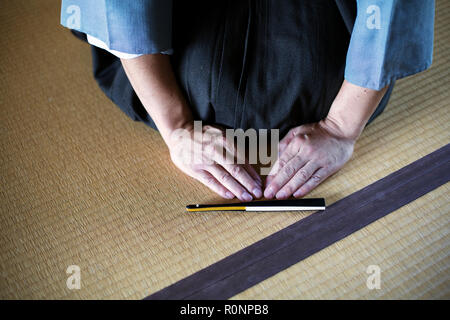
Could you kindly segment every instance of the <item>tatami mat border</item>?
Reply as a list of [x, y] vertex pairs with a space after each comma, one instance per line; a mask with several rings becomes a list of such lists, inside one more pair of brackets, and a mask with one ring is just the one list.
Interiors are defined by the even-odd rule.
[[450, 144], [449, 144], [339, 201], [330, 206], [326, 211], [313, 214], [209, 266], [147, 297], [146, 299], [227, 299], [249, 288], [360, 229], [446, 183], [450, 180]]

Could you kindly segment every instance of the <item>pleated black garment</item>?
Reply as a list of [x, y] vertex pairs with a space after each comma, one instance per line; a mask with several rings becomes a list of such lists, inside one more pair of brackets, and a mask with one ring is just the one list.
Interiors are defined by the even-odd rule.
[[[344, 78], [345, 63], [352, 27], [356, 17], [355, 1], [339, 0], [282, 0], [214, 1], [192, 0], [188, 1], [174, 1], [173, 53], [171, 60], [177, 80], [189, 103], [195, 118], [209, 124], [219, 124], [226, 127], [248, 129], [279, 128], [281, 136], [294, 126], [315, 122], [325, 118]], [[118, 58], [104, 50], [92, 46], [94, 75], [101, 90], [133, 120], [141, 121], [156, 129], [155, 125], [136, 95]], [[370, 121], [382, 112], [388, 101], [393, 85], [389, 89]]]

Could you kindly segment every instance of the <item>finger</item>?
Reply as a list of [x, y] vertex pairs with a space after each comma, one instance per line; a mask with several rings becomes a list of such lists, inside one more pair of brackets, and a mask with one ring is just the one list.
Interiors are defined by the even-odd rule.
[[243, 166], [245, 167], [247, 171], [250, 175], [257, 183], [261, 188], [262, 186], [262, 180], [260, 176], [257, 172], [253, 167], [251, 164], [247, 163]]
[[[226, 159], [223, 158], [221, 153], [217, 153], [215, 158], [216, 162], [220, 165], [231, 174], [231, 176], [257, 198], [260, 198], [262, 195], [261, 185], [257, 181], [257, 180], [253, 178], [247, 170], [248, 166], [247, 167], [242, 164], [237, 164], [233, 162], [225, 161]], [[252, 168], [253, 173], [257, 175], [256, 171]], [[250, 201], [249, 199], [245, 201]], [[244, 197], [248, 198], [247, 196]]]
[[307, 182], [313, 174], [319, 167], [317, 163], [310, 161], [303, 166], [299, 169], [289, 182], [284, 185], [276, 194], [276, 199], [286, 199], [291, 196], [294, 192]]
[[245, 189], [242, 185], [240, 185], [230, 173], [222, 167], [218, 165], [211, 165], [207, 169], [216, 179], [220, 183], [226, 188], [234, 194], [239, 200], [244, 201], [251, 201], [253, 198]]
[[293, 158], [297, 155], [299, 151], [299, 146], [298, 148], [297, 144], [291, 143], [277, 160], [271, 169], [269, 173], [269, 176], [276, 176], [281, 169]]
[[194, 179], [195, 178], [205, 185], [213, 191], [218, 194], [222, 197], [226, 199], [232, 199], [236, 196], [231, 192], [220, 183], [218, 182], [216, 178], [209, 173], [203, 170], [200, 171], [196, 172], [193, 175]]
[[[243, 165], [231, 164], [221, 164], [223, 168], [229, 172], [233, 178], [243, 186], [257, 198], [261, 198], [262, 194], [261, 186], [256, 182], [246, 170]], [[245, 201], [250, 201], [249, 199]]]
[[268, 175], [266, 178], [265, 187], [266, 185], [266, 187], [270, 185], [270, 183], [274, 180], [272, 179], [276, 176], [274, 175]]
[[271, 190], [270, 186], [275, 178], [282, 169], [291, 159], [295, 157], [299, 150], [297, 146], [293, 146], [292, 142], [275, 163], [269, 173], [266, 180], [266, 188], [264, 194], [266, 198], [272, 198], [276, 193], [283, 185], [274, 186]]
[[266, 189], [264, 195], [265, 193], [266, 198], [270, 198], [274, 197], [283, 186], [288, 183], [307, 162], [307, 160], [298, 156], [296, 156], [289, 161], [274, 177]]
[[310, 179], [294, 192], [293, 196], [297, 198], [305, 196], [307, 194], [315, 188], [322, 182], [326, 179], [331, 175], [329, 170], [324, 168], [319, 168], [310, 178]]

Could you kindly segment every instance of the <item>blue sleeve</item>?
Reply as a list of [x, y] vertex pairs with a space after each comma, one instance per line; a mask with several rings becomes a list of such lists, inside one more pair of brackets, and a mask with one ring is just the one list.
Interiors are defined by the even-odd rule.
[[72, 29], [88, 34], [99, 39], [105, 43], [109, 49], [132, 54], [147, 54], [165, 52], [170, 52], [172, 48], [172, 0], [62, 0], [61, 17], [61, 24], [66, 27]]
[[345, 80], [362, 87], [379, 90], [397, 79], [420, 72], [428, 68], [432, 63], [434, 16], [434, 0], [357, 0], [357, 14], [351, 37], [349, 48], [347, 54], [345, 73]]

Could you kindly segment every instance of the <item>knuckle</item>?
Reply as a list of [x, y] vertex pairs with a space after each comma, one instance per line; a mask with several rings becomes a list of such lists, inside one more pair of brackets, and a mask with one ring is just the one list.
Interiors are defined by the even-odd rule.
[[225, 182], [229, 182], [232, 179], [230, 174], [228, 173], [222, 173], [220, 177], [221, 181]]
[[283, 159], [280, 158], [279, 161], [279, 168], [281, 168], [285, 167], [285, 166], [287, 163], [287, 161]]
[[312, 174], [311, 180], [315, 183], [317, 183], [321, 181], [322, 177], [320, 175], [314, 174], [313, 176]]
[[293, 128], [289, 130], [289, 134], [291, 137], [295, 137], [297, 135], [298, 129], [299, 128]]
[[242, 170], [244, 170], [239, 166], [233, 166], [231, 169], [231, 174], [234, 176], [238, 176], [242, 174]]
[[284, 172], [283, 172], [285, 176], [290, 177], [292, 177], [295, 173], [295, 168], [292, 166], [285, 166], [283, 169]]
[[213, 185], [215, 183], [215, 179], [212, 177], [207, 177], [203, 179], [205, 184], [211, 186], [209, 185]]
[[291, 195], [293, 191], [293, 189], [290, 185], [286, 185], [283, 189], [283, 190], [287, 195]]
[[273, 189], [275, 190], [279, 190], [281, 186], [279, 185], [281, 184], [276, 181], [272, 181], [271, 184]]
[[306, 181], [309, 177], [308, 172], [306, 170], [302, 169], [301, 168], [298, 172], [298, 176], [301, 181]]

